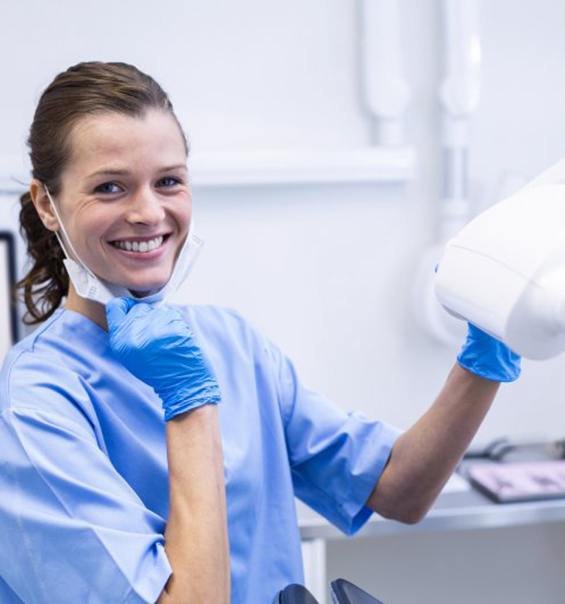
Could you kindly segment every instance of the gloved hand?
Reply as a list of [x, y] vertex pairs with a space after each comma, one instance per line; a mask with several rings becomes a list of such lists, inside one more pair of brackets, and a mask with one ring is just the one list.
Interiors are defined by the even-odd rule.
[[470, 372], [487, 379], [500, 382], [510, 382], [515, 380], [519, 377], [521, 369], [521, 357], [511, 350], [503, 343], [484, 332], [469, 322], [467, 339], [457, 358], [459, 365]]
[[110, 346], [114, 354], [131, 373], [152, 387], [162, 401], [166, 422], [175, 416], [205, 404], [214, 404], [220, 401], [220, 392], [214, 374], [196, 343], [189, 327], [178, 310], [167, 306], [157, 307], [125, 297], [119, 297], [111, 300], [106, 307]]

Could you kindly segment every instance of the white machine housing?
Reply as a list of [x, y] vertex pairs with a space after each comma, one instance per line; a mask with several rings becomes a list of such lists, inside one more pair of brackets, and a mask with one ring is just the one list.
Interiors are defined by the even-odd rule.
[[555, 356], [565, 350], [565, 161], [562, 161], [523, 189], [488, 209], [466, 225], [460, 232], [447, 243], [435, 279], [435, 291], [440, 302], [450, 313], [468, 321], [505, 343], [513, 350], [526, 358], [545, 359]]

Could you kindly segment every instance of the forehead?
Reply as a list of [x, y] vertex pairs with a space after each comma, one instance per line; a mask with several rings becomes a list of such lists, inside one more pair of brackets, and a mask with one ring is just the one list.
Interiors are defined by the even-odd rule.
[[132, 116], [116, 113], [105, 113], [89, 116], [80, 120], [73, 128], [69, 137], [70, 155], [66, 171], [88, 173], [95, 171], [100, 167], [118, 166], [122, 168], [149, 168], [186, 162], [186, 153], [183, 138], [176, 120], [169, 112], [155, 109], [148, 111], [141, 116]]

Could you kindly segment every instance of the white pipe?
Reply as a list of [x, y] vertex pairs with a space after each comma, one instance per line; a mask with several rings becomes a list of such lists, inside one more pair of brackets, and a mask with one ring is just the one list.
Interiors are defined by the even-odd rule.
[[467, 223], [470, 217], [470, 205], [468, 181], [469, 126], [471, 118], [479, 103], [481, 54], [480, 49], [478, 0], [443, 0], [442, 8], [443, 26], [443, 53], [445, 57], [445, 76], [440, 89], [440, 99], [442, 107], [442, 174], [443, 178], [439, 222], [439, 239], [436, 245], [423, 253], [420, 268], [415, 280], [413, 294], [415, 315], [423, 327], [437, 339], [449, 345], [460, 346], [466, 331], [466, 324], [448, 314], [439, 303], [435, 295], [433, 267], [439, 262], [445, 242], [452, 237]]
[[479, 103], [480, 91], [480, 72], [481, 56], [479, 32], [479, 17], [478, 0], [443, 0], [443, 31], [445, 63], [445, 77], [440, 90], [440, 98], [443, 108], [442, 132], [443, 154], [443, 183], [440, 231], [440, 241], [443, 242], [457, 232], [469, 220], [468, 161], [469, 131], [470, 120]]
[[366, 102], [369, 109], [377, 121], [379, 128], [378, 143], [382, 145], [400, 145], [403, 141], [403, 116], [409, 100], [409, 89], [402, 72], [401, 63], [400, 19], [397, 0], [362, 0], [362, 11], [361, 15], [363, 48], [363, 74]]
[[[442, 85], [440, 94], [446, 110], [452, 119], [462, 118], [467, 119], [476, 110], [479, 100], [479, 86], [481, 55], [479, 33], [479, 13], [477, 0], [443, 0], [443, 23], [444, 33], [445, 71], [446, 76]], [[459, 140], [449, 141], [458, 144], [467, 144], [467, 139]]]

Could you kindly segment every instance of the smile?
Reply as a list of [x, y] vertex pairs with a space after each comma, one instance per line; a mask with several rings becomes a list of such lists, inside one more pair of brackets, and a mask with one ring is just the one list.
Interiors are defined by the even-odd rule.
[[113, 246], [125, 251], [144, 253], [150, 252], [160, 247], [163, 243], [166, 237], [161, 235], [149, 240], [130, 241], [132, 240], [124, 241], [114, 241], [110, 242]]

